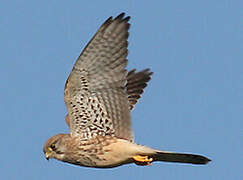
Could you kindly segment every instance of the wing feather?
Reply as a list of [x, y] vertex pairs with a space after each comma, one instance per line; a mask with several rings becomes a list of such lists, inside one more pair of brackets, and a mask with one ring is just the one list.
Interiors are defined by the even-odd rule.
[[123, 13], [114, 19], [110, 18], [103, 24], [85, 48], [77, 60], [69, 77], [66, 83], [65, 90], [65, 101], [68, 109], [70, 122], [70, 130], [72, 136], [79, 136], [83, 139], [91, 138], [97, 135], [108, 135], [115, 136], [133, 141], [133, 134], [131, 126], [131, 121], [128, 96], [126, 90], [127, 78], [127, 72], [126, 70], [128, 49], [127, 51], [128, 42], [127, 42], [130, 17], [124, 18], [125, 13]]
[[[147, 84], [150, 80], [153, 73], [148, 69], [142, 70], [144, 71], [136, 72], [136, 70], [134, 69], [130, 71], [129, 71], [126, 78], [127, 79], [126, 90], [128, 97], [130, 108], [130, 110], [134, 109], [135, 104], [137, 103], [147, 85]], [[66, 122], [70, 127], [70, 122], [69, 115], [67, 115], [66, 118]], [[109, 102], [107, 99], [106, 101], [100, 98], [100, 100], [99, 101], [104, 104], [109, 103]]]

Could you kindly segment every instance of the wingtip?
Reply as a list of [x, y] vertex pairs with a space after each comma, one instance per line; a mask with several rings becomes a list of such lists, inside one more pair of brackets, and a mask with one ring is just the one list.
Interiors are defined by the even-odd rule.
[[147, 68], [142, 71], [143, 72], [144, 72], [148, 74], [150, 76], [151, 76], [155, 73], [153, 72], [152, 72], [150, 68]]
[[[130, 20], [131, 17], [130, 16], [125, 17], [126, 14], [123, 12], [118, 15], [117, 17], [116, 16], [114, 20], [126, 21], [125, 22], [128, 22]], [[124, 17], [125, 17], [125, 18]]]
[[120, 19], [124, 19], [123, 18], [125, 15], [125, 13], [123, 12], [121, 13], [116, 17], [115, 18], [114, 20]]

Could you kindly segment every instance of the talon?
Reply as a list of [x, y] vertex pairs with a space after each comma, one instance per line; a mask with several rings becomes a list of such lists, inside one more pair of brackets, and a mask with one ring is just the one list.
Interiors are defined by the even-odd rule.
[[152, 165], [152, 163], [151, 163], [153, 160], [153, 158], [149, 158], [148, 156], [144, 156], [136, 155], [137, 156], [133, 156], [133, 159], [138, 162], [141, 163], [146, 163], [146, 165]]

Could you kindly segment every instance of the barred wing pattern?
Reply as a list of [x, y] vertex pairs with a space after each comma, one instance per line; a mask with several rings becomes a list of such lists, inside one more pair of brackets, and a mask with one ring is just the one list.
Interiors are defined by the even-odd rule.
[[127, 74], [126, 68], [127, 64], [127, 59], [126, 59], [128, 52], [127, 48], [128, 44], [127, 39], [129, 35], [128, 30], [130, 25], [128, 22], [130, 17], [125, 18], [123, 13], [114, 19], [111, 17], [103, 24], [85, 48], [76, 62], [70, 75], [66, 83], [65, 90], [65, 101], [69, 112], [71, 136], [80, 136], [81, 139], [88, 139], [100, 135], [102, 136], [109, 135], [133, 141], [133, 134], [131, 126], [131, 121], [128, 97], [126, 92]]
[[[128, 97], [129, 104], [130, 106], [130, 110], [133, 110], [135, 105], [141, 97], [142, 93], [143, 93], [145, 88], [146, 88], [147, 84], [151, 79], [153, 72], [150, 71], [150, 69], [146, 69], [142, 71], [136, 72], [136, 69], [132, 69], [134, 70], [129, 71], [126, 78], [127, 82], [126, 86], [126, 90]], [[70, 127], [70, 119], [68, 114], [66, 117], [66, 122], [69, 127]]]
[[132, 110], [144, 91], [145, 87], [146, 89], [147, 84], [150, 80], [153, 73], [153, 72], [150, 71], [150, 69], [146, 69], [142, 71], [138, 72], [136, 72], [136, 69], [130, 70], [127, 76], [127, 82], [126, 86], [128, 97], [130, 108], [130, 110]]

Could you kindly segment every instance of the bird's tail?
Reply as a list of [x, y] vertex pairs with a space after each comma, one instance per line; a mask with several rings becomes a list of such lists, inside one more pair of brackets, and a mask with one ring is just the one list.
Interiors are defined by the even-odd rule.
[[206, 157], [199, 155], [192, 154], [180, 153], [172, 152], [160, 151], [156, 151], [156, 153], [151, 156], [153, 159], [153, 161], [157, 161], [174, 162], [182, 163], [199, 164], [206, 164], [211, 161], [211, 160]]

